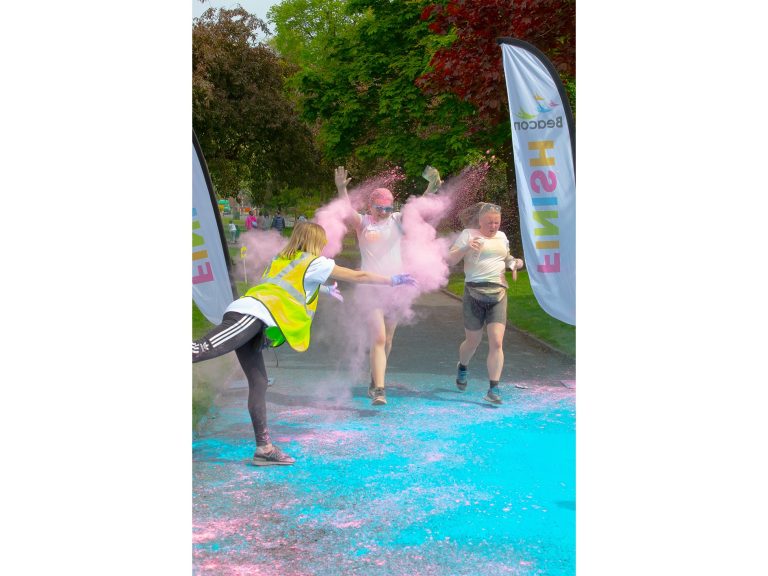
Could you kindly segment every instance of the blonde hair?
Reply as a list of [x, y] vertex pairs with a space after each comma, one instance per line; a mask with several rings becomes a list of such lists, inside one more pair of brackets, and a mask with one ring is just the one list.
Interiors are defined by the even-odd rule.
[[307, 252], [319, 256], [327, 243], [327, 238], [325, 230], [319, 225], [311, 222], [299, 222], [294, 226], [293, 231], [288, 243], [278, 255], [280, 258], [292, 259], [298, 251]]
[[466, 208], [460, 212], [459, 217], [464, 227], [475, 229], [479, 228], [479, 220], [482, 215], [491, 212], [501, 214], [501, 208], [495, 204], [484, 202], [479, 202]]

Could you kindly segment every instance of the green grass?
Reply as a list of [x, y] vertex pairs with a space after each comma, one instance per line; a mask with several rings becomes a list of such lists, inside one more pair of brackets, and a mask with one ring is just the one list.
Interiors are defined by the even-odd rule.
[[192, 306], [192, 336], [193, 340], [201, 337], [209, 330], [213, 327], [212, 323], [208, 321], [193, 301]]
[[[507, 272], [507, 280], [510, 287], [508, 291], [508, 308], [507, 312], [508, 322], [523, 331], [528, 333], [545, 342], [571, 357], [575, 357], [575, 327], [562, 322], [552, 317], [542, 310], [534, 296], [527, 271], [518, 271], [518, 279], [516, 283], [511, 280], [511, 272]], [[447, 289], [452, 293], [463, 297], [464, 290], [464, 278], [463, 273], [456, 273], [451, 275]]]
[[[215, 396], [215, 389], [212, 383], [206, 378], [197, 374], [193, 368], [193, 384], [192, 399], [193, 421], [193, 430], [196, 430], [201, 420], [208, 412], [213, 404]], [[214, 325], [208, 321], [193, 301], [192, 306], [192, 340], [202, 337]]]

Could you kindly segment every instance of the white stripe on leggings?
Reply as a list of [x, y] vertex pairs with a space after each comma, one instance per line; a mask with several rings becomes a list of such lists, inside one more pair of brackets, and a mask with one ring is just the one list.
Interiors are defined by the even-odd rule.
[[227, 336], [231, 333], [240, 331], [243, 325], [247, 322], [249, 318], [255, 318], [247, 315], [243, 315], [242, 317], [229, 327], [224, 329], [220, 332], [211, 337], [209, 340], [212, 344], [222, 338]]
[[217, 347], [232, 338], [236, 336], [253, 324], [258, 319], [254, 316], [246, 315], [230, 327], [209, 339], [213, 348]]

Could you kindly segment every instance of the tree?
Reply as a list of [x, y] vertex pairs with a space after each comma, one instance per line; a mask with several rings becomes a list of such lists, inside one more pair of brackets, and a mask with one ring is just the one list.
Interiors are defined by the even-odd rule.
[[[303, 62], [294, 82], [301, 94], [300, 101], [305, 120], [316, 123], [319, 143], [329, 163], [347, 165], [359, 179], [392, 164], [401, 165], [409, 177], [418, 177], [426, 164], [432, 164], [445, 173], [458, 170], [479, 154], [484, 144], [466, 135], [466, 117], [474, 113], [473, 107], [448, 93], [427, 97], [413, 82], [425, 72], [434, 49], [445, 42], [428, 31], [427, 24], [419, 18], [427, 3], [423, 0], [392, 2], [381, 0], [349, 0], [346, 4], [346, 15], [342, 22], [354, 22], [354, 26], [337, 24], [333, 34], [317, 34], [305, 42], [293, 41], [305, 48]], [[274, 45], [285, 45], [278, 26], [278, 38]], [[342, 2], [332, 2], [337, 8]]]
[[284, 0], [280, 3], [272, 6], [267, 15], [268, 21], [275, 25], [275, 33], [270, 43], [282, 57], [301, 68], [309, 68], [322, 71], [327, 70], [326, 50], [330, 42], [354, 26], [356, 19], [353, 15], [346, 14], [347, 0]]
[[251, 191], [252, 200], [256, 202], [286, 186], [310, 186], [320, 177], [318, 167], [319, 158], [310, 130], [301, 120], [295, 107], [285, 93], [285, 78], [294, 70], [258, 37], [268, 32], [265, 23], [240, 7], [233, 9], [209, 9], [193, 22], [193, 124], [210, 169], [211, 176], [220, 195], [235, 196], [243, 187]]
[[423, 10], [422, 19], [431, 21], [428, 29], [439, 35], [451, 35], [456, 38], [450, 45], [436, 51], [430, 63], [432, 70], [419, 78], [418, 83], [428, 92], [449, 92], [474, 105], [478, 112], [478, 123], [495, 122], [505, 118], [509, 120], [509, 114], [500, 114], [507, 102], [501, 55], [496, 39], [500, 37], [511, 36], [531, 43], [547, 55], [561, 75], [564, 84], [575, 77], [575, 0], [449, 0], [445, 5], [433, 4]]
[[[486, 142], [495, 149], [506, 164], [508, 194], [513, 200], [510, 205], [515, 222], [519, 224], [511, 141], [510, 117], [500, 50], [495, 40], [500, 37], [510, 36], [529, 42], [546, 54], [556, 67], [573, 101], [575, 97], [575, 0], [449, 0], [443, 4], [431, 4], [424, 9], [421, 16], [424, 21], [430, 21], [429, 30], [452, 40], [449, 44], [436, 50], [430, 62], [431, 69], [416, 80], [427, 95], [452, 94], [474, 107], [477, 113], [471, 120], [469, 130], [472, 134], [484, 133]], [[518, 224], [512, 241], [515, 247], [521, 249]]]

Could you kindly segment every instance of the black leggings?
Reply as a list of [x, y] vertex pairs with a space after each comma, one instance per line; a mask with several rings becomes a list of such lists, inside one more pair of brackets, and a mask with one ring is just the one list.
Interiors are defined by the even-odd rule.
[[222, 323], [215, 327], [204, 336], [192, 343], [193, 363], [208, 360], [225, 354], [234, 350], [247, 379], [249, 388], [248, 407], [258, 447], [272, 443], [267, 429], [266, 404], [267, 375], [261, 350], [263, 345], [265, 324], [256, 317], [228, 311], [223, 317]]

